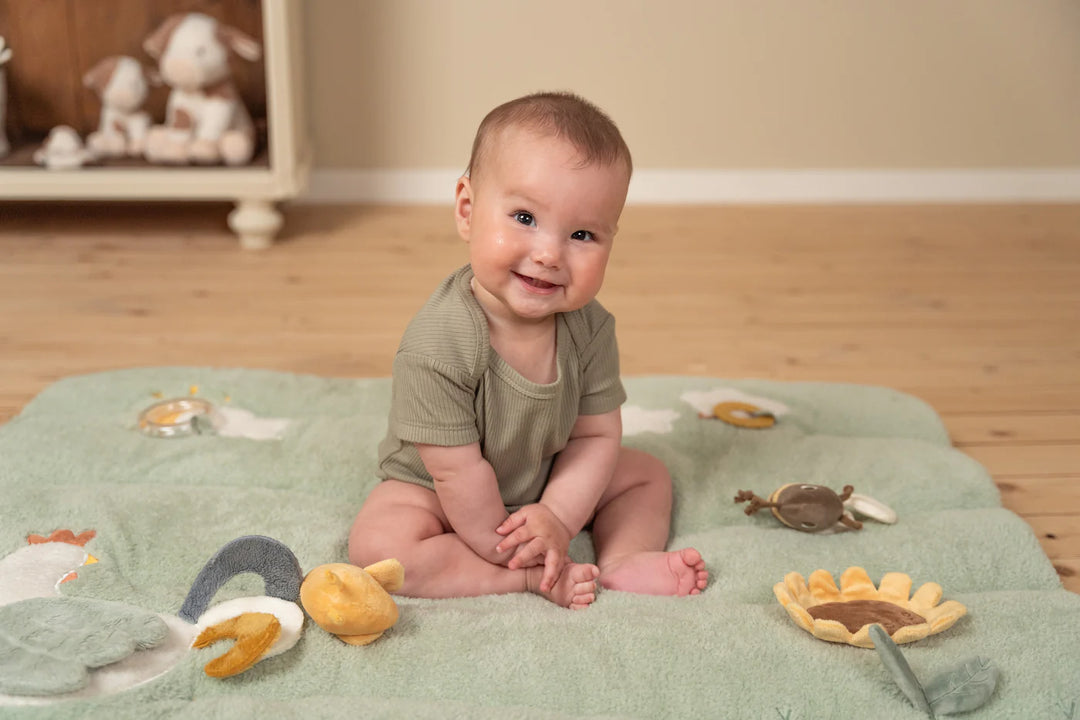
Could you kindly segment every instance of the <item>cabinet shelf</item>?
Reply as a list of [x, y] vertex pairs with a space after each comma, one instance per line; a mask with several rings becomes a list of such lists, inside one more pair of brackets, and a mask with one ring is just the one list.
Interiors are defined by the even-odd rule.
[[119, 200], [138, 201], [161, 200], [231, 200], [237, 207], [228, 217], [229, 226], [239, 237], [242, 248], [258, 249], [270, 246], [283, 221], [275, 203], [298, 196], [306, 186], [312, 160], [302, 103], [301, 4], [298, 0], [262, 0], [263, 47], [266, 72], [266, 133], [264, 147], [251, 163], [243, 166], [174, 166], [154, 165], [138, 159], [111, 160], [74, 170], [47, 170], [33, 164], [34, 143], [14, 147], [12, 154], [0, 162], [0, 200]]

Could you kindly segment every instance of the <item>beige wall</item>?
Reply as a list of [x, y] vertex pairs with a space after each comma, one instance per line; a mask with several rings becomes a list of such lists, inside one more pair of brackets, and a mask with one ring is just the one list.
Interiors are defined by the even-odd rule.
[[322, 168], [463, 168], [475, 127], [490, 107], [520, 94], [541, 89], [574, 89], [604, 107], [620, 123], [639, 168], [840, 168], [851, 169], [1080, 167], [1080, 2], [1073, 0], [438, 0], [306, 0], [307, 86], [317, 165]]

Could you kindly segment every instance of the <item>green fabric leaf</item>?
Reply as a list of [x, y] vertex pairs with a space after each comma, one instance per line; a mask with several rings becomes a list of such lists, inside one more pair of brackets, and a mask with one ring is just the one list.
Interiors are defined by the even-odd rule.
[[0, 608], [0, 691], [10, 694], [49, 695], [74, 691], [86, 685], [88, 668], [96, 668], [122, 660], [138, 650], [154, 647], [166, 639], [169, 627], [154, 613], [122, 603], [84, 598], [54, 597], [29, 599]]
[[87, 670], [82, 664], [61, 659], [20, 646], [4, 635], [0, 628], [0, 693], [11, 695], [53, 695], [76, 691], [86, 686], [88, 678]]
[[998, 668], [987, 658], [973, 657], [962, 662], [957, 666], [934, 677], [924, 688], [925, 696], [936, 713], [948, 715], [970, 711], [978, 708], [987, 702], [993, 693], [999, 676]]
[[896, 644], [880, 625], [875, 624], [870, 629], [870, 635], [878, 655], [882, 662], [892, 675], [894, 680], [911, 703], [917, 708], [928, 714], [929, 718], [935, 718], [934, 711], [928, 701], [923, 688]]

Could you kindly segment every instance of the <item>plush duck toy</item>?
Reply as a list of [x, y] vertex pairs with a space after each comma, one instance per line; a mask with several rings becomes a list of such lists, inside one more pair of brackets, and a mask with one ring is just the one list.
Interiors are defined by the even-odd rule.
[[[113, 694], [153, 680], [177, 665], [194, 648], [204, 648], [228, 637], [236, 641], [227, 652], [206, 664], [207, 675], [223, 678], [243, 672], [258, 662], [291, 649], [303, 634], [304, 612], [300, 605], [302, 583], [309, 611], [316, 622], [354, 645], [370, 643], [396, 622], [399, 611], [387, 592], [400, 588], [404, 576], [400, 563], [388, 559], [365, 570], [346, 565], [319, 566], [304, 580], [298, 561], [289, 548], [271, 537], [245, 536], [226, 544], [210, 559], [195, 580], [177, 616], [140, 609], [126, 603], [59, 595], [60, 584], [74, 580], [83, 567], [99, 561], [84, 548], [95, 536], [94, 530], [78, 534], [63, 529], [48, 536], [29, 536], [29, 545], [0, 559], [0, 705], [19, 704], [28, 696], [57, 700]], [[257, 573], [265, 582], [264, 594], [212, 603], [218, 590], [239, 573]]]
[[[351, 645], [364, 645], [374, 641], [398, 621], [398, 608], [389, 593], [400, 588], [404, 580], [404, 569], [396, 559], [385, 560], [365, 568], [344, 564], [321, 565], [310, 571], [303, 581], [298, 560], [285, 545], [273, 539], [260, 536], [245, 536], [228, 543], [207, 564], [196, 580], [179, 614], [181, 618], [198, 624], [200, 631], [191, 646], [198, 648], [206, 647], [226, 637], [237, 640], [228, 652], [207, 664], [205, 672], [212, 677], [228, 677], [242, 672], [261, 660], [290, 649], [301, 636], [304, 609], [319, 626]], [[264, 578], [266, 595], [253, 604], [250, 598], [238, 598], [207, 608], [216, 591], [239, 572], [255, 572]]]
[[348, 644], [365, 645], [374, 641], [398, 620], [398, 608], [389, 593], [400, 589], [404, 580], [404, 569], [396, 559], [388, 559], [364, 568], [342, 563], [321, 565], [309, 572], [300, 590], [300, 598], [304, 608], [318, 625]]

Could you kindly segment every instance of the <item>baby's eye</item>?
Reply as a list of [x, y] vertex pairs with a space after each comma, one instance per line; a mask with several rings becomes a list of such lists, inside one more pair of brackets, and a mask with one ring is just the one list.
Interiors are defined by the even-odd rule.
[[591, 232], [583, 230], [579, 230], [572, 233], [571, 238], [576, 240], [589, 241], [593, 240], [594, 238]]
[[528, 226], [535, 226], [535, 218], [531, 213], [523, 211], [519, 211], [514, 214], [514, 219], [520, 224]]

